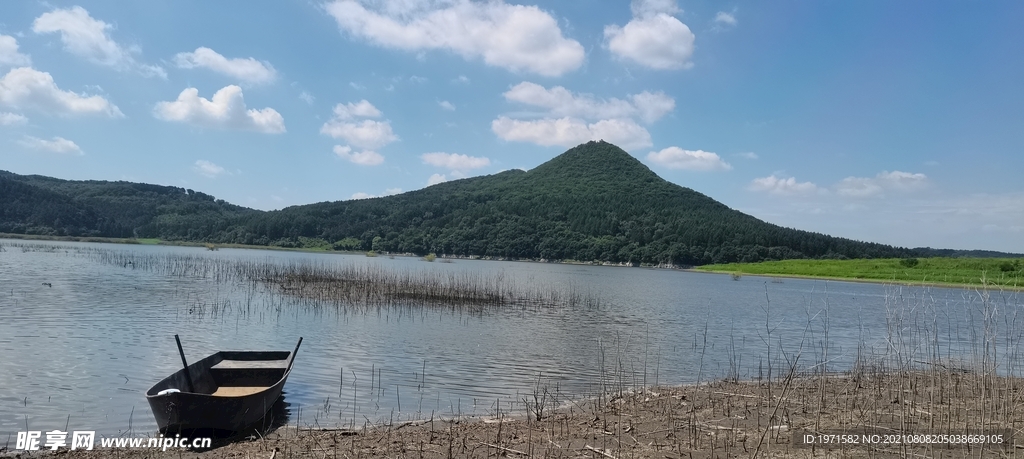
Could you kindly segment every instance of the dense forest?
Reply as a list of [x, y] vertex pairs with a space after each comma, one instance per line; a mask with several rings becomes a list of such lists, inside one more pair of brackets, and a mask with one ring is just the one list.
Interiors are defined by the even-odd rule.
[[266, 212], [236, 206], [200, 192], [173, 187], [124, 182], [69, 181], [39, 176], [24, 176], [0, 171], [0, 233], [137, 238], [292, 247], [325, 247], [330, 249], [489, 257], [684, 265], [803, 258], [867, 258], [948, 255], [957, 252], [928, 249], [909, 249], [857, 241], [776, 226], [734, 210], [698, 192], [667, 182], [620, 148], [604, 142], [588, 142], [528, 171], [517, 170], [447, 182], [399, 195], [370, 199], [319, 203]]

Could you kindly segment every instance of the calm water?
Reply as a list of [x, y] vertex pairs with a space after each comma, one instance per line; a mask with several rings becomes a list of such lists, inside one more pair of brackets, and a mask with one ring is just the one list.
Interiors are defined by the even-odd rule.
[[[502, 410], [522, 408], [521, 400], [541, 388], [563, 400], [647, 384], [682, 384], [731, 375], [754, 379], [765, 372], [770, 328], [771, 361], [794, 361], [804, 371], [826, 362], [828, 370], [848, 370], [859, 354], [875, 357], [897, 350], [915, 359], [952, 358], [978, 362], [986, 344], [998, 358], [1016, 362], [1023, 328], [1015, 318], [1023, 306], [1019, 294], [788, 279], [781, 282], [754, 276], [733, 280], [730, 276], [666, 270], [467, 260], [430, 263], [417, 259], [269, 251], [71, 243], [1, 241], [7, 250], [0, 253], [0, 444], [20, 430], [96, 430], [104, 435], [150, 434], [157, 429], [143, 394], [151, 385], [181, 367], [172, 336], [179, 333], [190, 362], [222, 349], [292, 349], [300, 336], [305, 338], [285, 390], [291, 424], [330, 426], [455, 415], [488, 415], [499, 403]], [[286, 263], [369, 264], [397, 270], [469, 271], [487, 276], [500, 275], [532, 288], [587, 291], [601, 299], [601, 306], [469, 309], [442, 309], [413, 304], [380, 308], [316, 308], [305, 302], [240, 283], [170, 277], [151, 271], [103, 263], [83, 250], [94, 247], [134, 254], [189, 254], [204, 257]], [[1001, 363], [998, 371], [1017, 372], [1016, 367]]]

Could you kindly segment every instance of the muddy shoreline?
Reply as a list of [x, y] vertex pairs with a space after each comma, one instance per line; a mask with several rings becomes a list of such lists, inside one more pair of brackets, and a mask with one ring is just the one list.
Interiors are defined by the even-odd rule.
[[[697, 458], [730, 457], [1010, 457], [1024, 452], [1024, 379], [938, 368], [928, 371], [796, 376], [770, 381], [720, 381], [694, 386], [654, 388], [635, 392], [629, 391], [581, 401], [556, 401], [547, 409], [530, 406], [530, 413], [497, 413], [481, 420], [445, 416], [393, 425], [386, 423], [355, 429], [290, 424], [268, 433], [216, 444], [206, 451], [184, 450], [111, 449], [87, 451], [2, 451], [2, 458], [56, 457], [75, 458], [261, 458], [265, 459], [387, 457], [459, 458], [482, 457]], [[803, 444], [813, 438], [815, 445]], [[983, 437], [956, 437], [969, 434]]]

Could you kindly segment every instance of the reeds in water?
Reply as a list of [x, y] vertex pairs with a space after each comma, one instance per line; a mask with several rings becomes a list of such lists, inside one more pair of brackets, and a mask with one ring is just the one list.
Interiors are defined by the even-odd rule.
[[269, 260], [247, 260], [215, 258], [198, 254], [140, 254], [115, 250], [95, 249], [84, 252], [100, 261], [113, 265], [153, 271], [169, 276], [206, 279], [221, 282], [259, 283], [282, 292], [309, 300], [319, 305], [364, 306], [413, 305], [448, 307], [475, 307], [542, 306], [595, 307], [600, 305], [599, 299], [573, 285], [563, 288], [546, 288], [535, 285], [521, 285], [503, 273], [489, 275], [472, 272], [459, 272], [443, 270], [404, 270], [372, 265], [338, 264], [308, 261], [282, 263]]

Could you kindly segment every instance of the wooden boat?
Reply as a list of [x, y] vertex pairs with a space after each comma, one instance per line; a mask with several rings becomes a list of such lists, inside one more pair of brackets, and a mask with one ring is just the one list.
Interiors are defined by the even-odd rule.
[[280, 396], [302, 340], [300, 337], [294, 351], [220, 351], [189, 365], [185, 364], [184, 354], [178, 341], [184, 368], [162, 380], [147, 391], [146, 396], [161, 432], [175, 432], [205, 430], [237, 432], [252, 426], [264, 417]]

